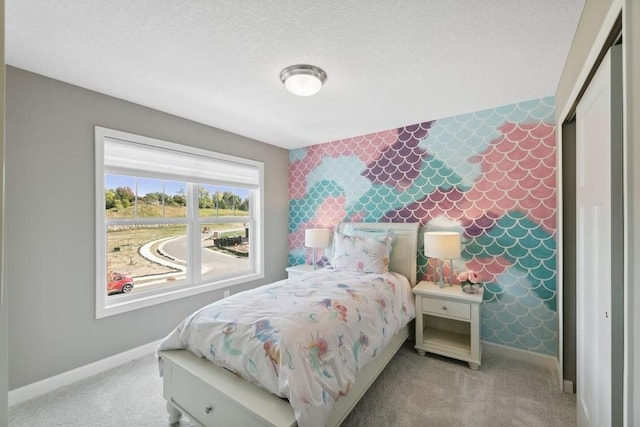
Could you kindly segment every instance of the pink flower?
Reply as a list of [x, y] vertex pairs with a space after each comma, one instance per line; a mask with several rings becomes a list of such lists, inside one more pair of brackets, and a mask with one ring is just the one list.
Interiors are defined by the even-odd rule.
[[481, 282], [481, 279], [479, 274], [472, 270], [468, 270], [468, 271], [463, 272], [458, 275], [457, 278], [461, 285], [468, 284], [477, 284]]
[[476, 284], [480, 282], [480, 278], [479, 274], [474, 271], [469, 271], [467, 274], [467, 280], [473, 284]]

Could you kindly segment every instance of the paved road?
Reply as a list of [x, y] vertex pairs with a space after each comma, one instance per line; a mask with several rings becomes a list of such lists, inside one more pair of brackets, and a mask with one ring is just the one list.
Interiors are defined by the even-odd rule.
[[[202, 248], [201, 253], [201, 263], [203, 267], [203, 275], [212, 276], [247, 268], [249, 264], [247, 257], [240, 257], [216, 251], [206, 248]], [[186, 246], [187, 242], [186, 238], [178, 238], [166, 242], [163, 246], [164, 252], [174, 258], [178, 262], [184, 263], [185, 257], [187, 250]]]
[[[141, 254], [146, 258], [154, 262], [164, 265], [179, 271], [157, 275], [154, 279], [148, 277], [146, 278], [134, 279], [134, 287], [131, 293], [166, 287], [169, 279], [182, 280], [186, 277], [186, 265], [187, 241], [185, 237], [161, 239], [159, 247], [163, 253], [173, 258], [173, 261], [155, 254], [152, 248], [158, 241], [151, 241], [142, 246], [140, 250]], [[248, 258], [237, 256], [216, 251], [203, 247], [201, 250], [202, 273], [203, 277], [212, 277], [231, 272], [250, 268]], [[210, 244], [211, 240], [207, 240], [205, 244]], [[203, 235], [203, 239], [207, 236]]]

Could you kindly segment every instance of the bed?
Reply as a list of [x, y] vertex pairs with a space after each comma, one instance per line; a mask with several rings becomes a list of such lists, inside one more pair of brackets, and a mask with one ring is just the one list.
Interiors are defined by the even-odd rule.
[[[158, 353], [163, 379], [163, 395], [167, 402], [170, 423], [177, 423], [183, 414], [205, 426], [296, 426], [338, 426], [342, 422], [409, 335], [409, 321], [415, 314], [410, 288], [416, 284], [417, 223], [341, 223], [337, 229], [342, 233], [349, 229], [370, 236], [391, 230], [393, 236], [388, 264], [389, 274], [360, 274], [339, 270], [323, 270], [261, 287], [219, 301], [196, 312], [185, 319], [160, 345]], [[286, 318], [264, 321], [259, 312], [271, 296], [279, 302], [286, 301], [277, 311], [288, 314]], [[314, 323], [318, 316], [340, 325], [339, 332], [327, 337], [333, 344], [323, 346], [324, 324]], [[248, 348], [249, 341], [260, 346], [262, 358]], [[316, 302], [311, 311], [302, 302], [308, 295]], [[254, 319], [234, 321], [243, 310]], [[251, 313], [238, 302], [250, 300], [253, 306]], [[359, 330], [347, 326], [347, 316], [352, 324], [358, 318]], [[244, 323], [253, 327], [252, 334], [242, 333]], [[210, 328], [222, 330], [215, 337]], [[381, 333], [373, 334], [367, 327], [375, 328]], [[272, 351], [277, 340], [278, 352], [274, 355]], [[292, 330], [279, 327], [288, 322]], [[373, 289], [376, 294], [367, 294], [367, 288]], [[339, 305], [336, 294], [339, 290], [341, 297]], [[224, 319], [229, 314], [234, 320]], [[222, 352], [228, 360], [223, 361]]]

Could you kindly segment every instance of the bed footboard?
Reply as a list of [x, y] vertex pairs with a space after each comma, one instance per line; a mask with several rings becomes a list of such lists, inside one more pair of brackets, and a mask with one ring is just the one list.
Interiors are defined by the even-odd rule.
[[[163, 366], [163, 395], [166, 400], [170, 423], [178, 423], [183, 413], [204, 426], [240, 425], [244, 427], [263, 426], [293, 427], [297, 425], [293, 410], [286, 400], [278, 397], [203, 358], [199, 358], [186, 350], [159, 351]], [[328, 426], [339, 426], [407, 338], [410, 330], [406, 325], [392, 339], [388, 346], [358, 374], [356, 382], [348, 395], [338, 400], [328, 421]]]
[[176, 423], [183, 413], [204, 426], [239, 425], [248, 427], [263, 426], [291, 427], [296, 425], [294, 413], [287, 401], [269, 393], [232, 373], [211, 363], [208, 359], [200, 358], [185, 350], [159, 351], [163, 366], [163, 395], [167, 402], [167, 409], [169, 413], [169, 422]]

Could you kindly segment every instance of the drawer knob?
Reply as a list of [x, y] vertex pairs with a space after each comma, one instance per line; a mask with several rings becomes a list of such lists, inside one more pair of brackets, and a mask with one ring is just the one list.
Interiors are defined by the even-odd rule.
[[205, 412], [206, 414], [210, 414], [212, 412], [213, 408], [214, 407], [210, 405], [205, 408]]
[[447, 306], [442, 306], [442, 308], [445, 312], [447, 310]]

